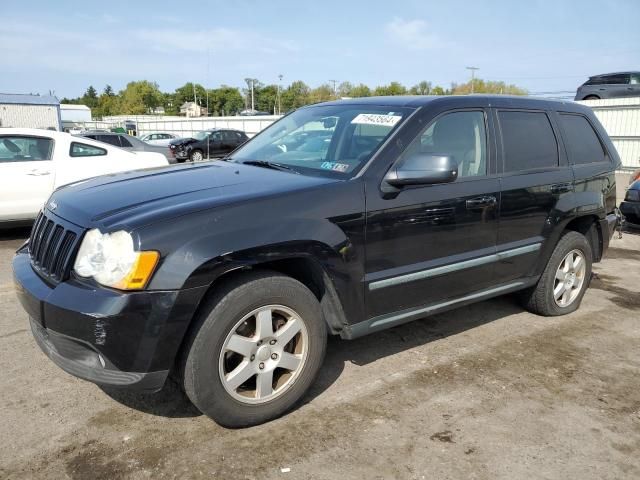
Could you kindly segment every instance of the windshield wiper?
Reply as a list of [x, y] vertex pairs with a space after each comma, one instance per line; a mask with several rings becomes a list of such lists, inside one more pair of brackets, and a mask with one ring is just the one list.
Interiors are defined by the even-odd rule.
[[269, 168], [282, 171], [287, 171], [293, 173], [299, 174], [301, 173], [288, 166], [273, 162], [262, 160], [247, 160], [241, 163], [247, 165], [251, 165], [260, 167]]

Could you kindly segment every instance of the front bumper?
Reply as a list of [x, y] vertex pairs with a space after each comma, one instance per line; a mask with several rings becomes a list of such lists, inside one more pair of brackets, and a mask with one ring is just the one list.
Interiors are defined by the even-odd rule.
[[45, 354], [62, 369], [75, 376], [98, 384], [137, 390], [154, 391], [161, 389], [171, 368], [195, 310], [206, 289], [202, 287], [175, 291], [156, 291], [122, 292], [88, 285], [73, 279], [54, 286], [49, 285], [32, 269], [27, 251], [23, 248], [18, 251], [13, 261], [14, 282], [20, 302], [29, 315], [34, 338]]

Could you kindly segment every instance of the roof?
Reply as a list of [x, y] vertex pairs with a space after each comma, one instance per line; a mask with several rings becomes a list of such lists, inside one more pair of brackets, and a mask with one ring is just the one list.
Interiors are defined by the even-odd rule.
[[69, 104], [60, 104], [61, 109], [70, 110], [81, 110], [90, 111], [89, 107], [85, 105]]
[[590, 76], [589, 79], [605, 76], [617, 75], [636, 74], [640, 74], [640, 71], [622, 71], [620, 72], [616, 72], [606, 73], [595, 75]]
[[580, 105], [572, 101], [553, 100], [523, 96], [479, 94], [474, 95], [416, 96], [398, 96], [364, 97], [333, 101], [314, 105], [370, 105], [400, 108], [404, 107], [413, 108], [419, 108], [432, 103], [453, 108], [478, 107], [501, 107], [543, 109], [556, 109], [560, 106], [565, 110], [580, 110]]
[[58, 106], [60, 103], [58, 99], [54, 96], [44, 95], [20, 94], [12, 94], [0, 93], [0, 104], [44, 105], [53, 105]]

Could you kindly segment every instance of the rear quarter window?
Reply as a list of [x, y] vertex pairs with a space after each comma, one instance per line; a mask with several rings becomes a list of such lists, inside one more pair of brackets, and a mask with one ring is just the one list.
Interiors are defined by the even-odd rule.
[[504, 171], [506, 173], [524, 171], [536, 169], [558, 167], [559, 159], [557, 141], [550, 122], [545, 112], [517, 111], [498, 111], [498, 117], [502, 136]]
[[593, 128], [586, 118], [580, 115], [566, 114], [560, 114], [560, 123], [565, 140], [567, 144], [568, 157], [571, 164], [583, 164], [603, 162], [608, 161], [605, 152], [599, 139]]

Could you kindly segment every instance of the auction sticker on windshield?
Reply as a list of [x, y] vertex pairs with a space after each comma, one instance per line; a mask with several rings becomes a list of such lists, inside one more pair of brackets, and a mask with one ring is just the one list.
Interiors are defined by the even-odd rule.
[[389, 114], [377, 114], [361, 113], [354, 118], [351, 122], [353, 124], [379, 125], [393, 127], [400, 121], [402, 117], [397, 115]]

